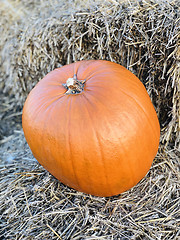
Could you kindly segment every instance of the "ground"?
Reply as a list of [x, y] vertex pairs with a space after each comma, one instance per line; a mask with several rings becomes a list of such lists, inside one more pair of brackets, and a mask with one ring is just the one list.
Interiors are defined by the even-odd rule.
[[0, 114], [1, 124], [0, 157], [0, 169], [1, 173], [0, 184], [0, 211], [1, 215], [0, 220], [0, 239], [7, 239], [88, 239], [118, 239], [122, 240], [133, 239], [139, 240], [144, 239], [161, 239], [174, 240], [178, 238], [180, 232], [179, 225], [179, 203], [178, 158], [177, 151], [173, 150], [169, 151], [160, 149], [147, 176], [142, 180], [135, 187], [124, 193], [114, 197], [106, 198], [96, 197], [78, 192], [68, 187], [66, 187], [40, 166], [32, 154], [26, 142], [21, 125], [21, 113], [20, 109], [15, 109], [13, 105], [13, 100], [1, 94], [1, 105]]

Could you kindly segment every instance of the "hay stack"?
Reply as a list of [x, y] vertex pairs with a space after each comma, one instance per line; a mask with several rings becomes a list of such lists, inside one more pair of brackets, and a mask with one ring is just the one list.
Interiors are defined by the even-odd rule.
[[[39, 1], [32, 0], [28, 1], [24, 0], [18, 1], [8, 0], [4, 0], [1, 5], [0, 10], [0, 30], [1, 34], [0, 43], [0, 87], [4, 89], [4, 92], [11, 94], [17, 93], [16, 88], [17, 87], [16, 82], [20, 80], [19, 75], [23, 69], [19, 70], [18, 65], [17, 57], [22, 57], [23, 51], [21, 47], [25, 48], [25, 44], [23, 41], [23, 33], [28, 39], [27, 32], [32, 30], [31, 25], [34, 24], [37, 19], [43, 19], [47, 22], [50, 16], [57, 12], [58, 12], [59, 16], [66, 18], [66, 15], [71, 17], [71, 12], [73, 12], [73, 8], [77, 10], [85, 5], [86, 0], [82, 0], [79, 5], [78, 2], [80, 2], [76, 0], [62, 1], [51, 0], [49, 1], [45, 0]], [[19, 98], [16, 103], [22, 106], [23, 103]], [[14, 56], [17, 54], [19, 56]], [[40, 30], [43, 31], [43, 29]]]
[[[1, 44], [1, 58], [3, 63], [1, 65], [1, 76], [4, 88], [4, 92], [10, 92], [15, 96], [16, 104], [22, 107], [27, 95], [36, 83], [40, 80], [50, 71], [65, 64], [84, 59], [106, 59], [123, 65], [137, 75], [144, 84], [150, 96], [155, 107], [160, 121], [162, 132], [162, 143], [166, 143], [178, 144], [178, 135], [179, 97], [178, 93], [179, 89], [179, 61], [180, 55], [178, 38], [179, 32], [178, 5], [178, 1], [167, 1], [163, 0], [143, 1], [123, 1], [121, 4], [116, 1], [107, 1], [102, 5], [96, 6], [95, 3], [83, 10], [78, 10], [84, 7], [86, 1], [81, 1], [81, 6], [78, 5], [78, 1], [73, 2], [73, 8], [71, 0], [64, 5], [61, 1], [54, 1], [52, 5], [50, 1], [43, 1], [38, 4], [32, 1], [24, 7], [18, 16], [21, 16], [10, 28], [8, 25], [8, 32], [5, 45]], [[19, 27], [13, 28], [19, 23]]]

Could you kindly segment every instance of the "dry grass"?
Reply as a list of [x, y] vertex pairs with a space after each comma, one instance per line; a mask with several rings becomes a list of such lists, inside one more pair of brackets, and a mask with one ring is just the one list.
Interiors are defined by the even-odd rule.
[[[0, 8], [1, 17], [0, 60], [0, 86], [3, 90], [0, 94], [0, 214], [0, 239], [6, 240], [17, 239], [29, 240], [34, 239], [84, 239], [88, 240], [92, 239], [149, 240], [178, 240], [180, 235], [180, 218], [179, 143], [179, 93], [180, 89], [179, 76], [180, 62], [179, 39], [179, 10], [178, 1], [152, 0], [140, 1], [122, 1], [121, 5], [117, 0], [103, 1], [99, 7], [95, 6], [102, 1], [65, 1], [52, 0], [36, 1], [16, 1], [4, 0]], [[21, 126], [21, 112], [24, 101], [28, 93], [41, 78], [54, 68], [80, 59], [106, 59], [122, 64], [136, 74], [145, 85], [156, 109], [161, 124], [162, 134], [159, 151], [147, 176], [132, 189], [116, 197], [106, 198], [95, 197], [78, 192], [63, 185], [39, 165], [33, 156], [25, 140]]]
[[132, 189], [118, 196], [109, 198], [103, 198], [95, 197], [78, 192], [63, 185], [39, 165], [32, 155], [24, 138], [22, 130], [16, 130], [10, 139], [5, 140], [0, 152], [1, 158], [1, 163], [0, 167], [1, 171], [0, 183], [1, 187], [0, 206], [1, 217], [0, 218], [0, 236], [3, 239], [74, 239], [122, 239], [120, 240], [135, 239], [137, 240], [146, 239], [178, 240], [180, 233], [180, 224], [179, 220], [180, 212], [179, 205], [180, 207], [178, 156], [176, 151], [160, 150], [147, 176], [138, 184]]
[[[0, 152], [1, 160], [0, 168], [1, 172], [0, 183], [1, 188], [0, 205], [0, 210], [1, 214], [0, 221], [0, 238], [5, 239], [74, 239], [153, 239], [177, 239], [180, 232], [179, 220], [180, 212], [179, 207], [180, 203], [179, 188], [179, 156], [177, 150], [164, 150], [160, 149], [148, 174], [141, 182], [132, 189], [118, 196], [109, 198], [103, 198], [95, 197], [78, 192], [63, 185], [39, 165], [32, 155], [28, 147], [21, 129], [16, 130], [8, 136], [2, 139]], [[14, 116], [11, 111], [6, 117], [7, 124], [18, 119]], [[6, 100], [6, 108], [12, 104]]]

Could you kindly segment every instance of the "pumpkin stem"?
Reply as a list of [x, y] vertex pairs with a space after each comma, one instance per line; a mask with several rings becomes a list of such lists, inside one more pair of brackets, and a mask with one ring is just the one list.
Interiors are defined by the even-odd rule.
[[81, 93], [84, 89], [84, 84], [86, 80], [77, 80], [77, 76], [78, 75], [74, 74], [73, 78], [68, 78], [65, 84], [61, 84], [67, 89], [67, 92], [64, 94], [74, 94]]

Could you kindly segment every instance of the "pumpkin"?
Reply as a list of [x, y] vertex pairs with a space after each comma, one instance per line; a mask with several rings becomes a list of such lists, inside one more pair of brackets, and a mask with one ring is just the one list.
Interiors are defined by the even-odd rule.
[[79, 191], [97, 196], [111, 196], [119, 194], [131, 188], [139, 182], [147, 173], [157, 152], [159, 143], [160, 133], [160, 128], [158, 119], [156, 113], [149, 96], [144, 86], [136, 76], [128, 70], [122, 66], [108, 61], [100, 60], [88, 60], [70, 64], [54, 70], [45, 76], [32, 90], [27, 98], [23, 108], [22, 123], [25, 136], [34, 156], [44, 168], [63, 183]]

